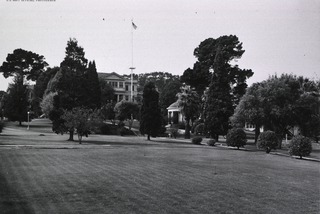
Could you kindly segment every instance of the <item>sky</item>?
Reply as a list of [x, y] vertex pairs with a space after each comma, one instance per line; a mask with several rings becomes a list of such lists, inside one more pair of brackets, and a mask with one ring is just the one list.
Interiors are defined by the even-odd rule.
[[[0, 66], [5, 61], [8, 54], [19, 48], [37, 53], [44, 56], [50, 67], [59, 66], [64, 58], [67, 41], [71, 38], [76, 38], [79, 45], [84, 48], [85, 56], [88, 60], [95, 60], [98, 72], [115, 72], [121, 74], [130, 74], [130, 66], [135, 67], [134, 73], [146, 73], [160, 71], [180, 75], [188, 68], [192, 68], [196, 60], [193, 54], [194, 49], [204, 40], [208, 38], [217, 38], [224, 35], [236, 35], [243, 44], [244, 53], [237, 63], [240, 68], [251, 69], [255, 74], [248, 80], [249, 84], [266, 80], [270, 75], [286, 73], [307, 77], [314, 80], [320, 80], [320, 0], [195, 0], [118, 0], [114, 1], [92, 0], [0, 0]], [[6, 79], [0, 73], [0, 90], [6, 90], [11, 79]], [[132, 19], [137, 28], [133, 30]]]

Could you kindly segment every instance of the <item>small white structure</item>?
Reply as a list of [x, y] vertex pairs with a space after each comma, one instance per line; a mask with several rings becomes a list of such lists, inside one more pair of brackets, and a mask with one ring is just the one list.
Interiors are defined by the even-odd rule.
[[167, 108], [168, 112], [168, 124], [179, 124], [180, 122], [184, 122], [183, 115], [182, 115], [178, 106], [178, 101], [177, 101], [173, 103]]

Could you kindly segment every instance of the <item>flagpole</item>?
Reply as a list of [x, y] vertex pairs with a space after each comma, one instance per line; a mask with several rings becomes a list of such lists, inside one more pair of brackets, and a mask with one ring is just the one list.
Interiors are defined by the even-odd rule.
[[134, 26], [133, 19], [130, 21], [132, 22], [131, 31], [131, 47], [132, 45], [131, 49], [132, 59], [131, 67], [129, 68], [131, 71], [131, 102], [133, 102], [133, 71], [135, 68], [133, 65], [133, 30]]

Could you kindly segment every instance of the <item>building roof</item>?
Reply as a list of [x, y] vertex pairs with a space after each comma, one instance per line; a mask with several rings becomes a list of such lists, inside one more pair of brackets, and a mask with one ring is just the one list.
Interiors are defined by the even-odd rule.
[[179, 111], [179, 106], [178, 101], [177, 101], [173, 103], [166, 109], [169, 110], [175, 110]]
[[[120, 81], [130, 82], [131, 80], [131, 79], [124, 76], [125, 75], [120, 75], [115, 72], [108, 73], [104, 73], [98, 72], [98, 77], [109, 81], [111, 80]], [[133, 79], [133, 83], [137, 83], [137, 79]]]
[[99, 78], [110, 79], [117, 79], [126, 80], [123, 78], [124, 77], [114, 72], [108, 73], [104, 73], [98, 72], [98, 76]]

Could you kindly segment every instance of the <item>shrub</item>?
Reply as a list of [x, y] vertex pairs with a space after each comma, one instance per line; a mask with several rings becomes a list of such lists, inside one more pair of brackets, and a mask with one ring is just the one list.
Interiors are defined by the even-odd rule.
[[191, 128], [191, 132], [194, 133], [195, 133], [195, 129], [199, 124], [204, 123], [203, 119], [198, 119], [194, 121], [193, 124]]
[[260, 134], [258, 138], [257, 145], [258, 148], [264, 148], [268, 154], [271, 150], [272, 149], [276, 149], [276, 148], [278, 145], [278, 139], [275, 133], [276, 132], [270, 131], [265, 131]]
[[246, 135], [243, 129], [241, 128], [232, 128], [232, 129], [228, 131], [227, 135], [226, 140], [227, 145], [230, 146], [237, 147], [239, 150], [239, 147], [242, 147], [247, 144], [245, 143], [247, 142]]
[[171, 136], [171, 137], [176, 138], [177, 138], [178, 134], [178, 129], [176, 128], [169, 128], [168, 131]]
[[201, 123], [199, 124], [195, 127], [194, 132], [196, 134], [203, 134], [204, 132], [204, 123]]
[[215, 140], [214, 139], [210, 139], [207, 143], [208, 146], [214, 146], [215, 144]]
[[291, 141], [289, 145], [289, 153], [292, 157], [292, 155], [300, 156], [300, 158], [301, 160], [303, 156], [309, 156], [312, 150], [312, 143], [310, 139], [306, 137], [302, 136], [295, 136]]
[[202, 137], [195, 137], [193, 138], [192, 139], [192, 143], [198, 145], [200, 145], [202, 141]]

